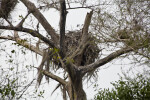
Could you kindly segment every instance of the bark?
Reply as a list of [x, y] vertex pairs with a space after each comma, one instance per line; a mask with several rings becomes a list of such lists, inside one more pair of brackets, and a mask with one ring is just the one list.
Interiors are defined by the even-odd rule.
[[[43, 75], [41, 71], [42, 71], [45, 63], [49, 57], [47, 52], [45, 51], [47, 50], [43, 50], [43, 56], [40, 66], [38, 67], [38, 71], [37, 82], [37, 86], [40, 86], [41, 80], [42, 82]], [[49, 71], [49, 70], [48, 69], [48, 71]]]
[[72, 54], [70, 58], [73, 58], [83, 53], [83, 51], [87, 45], [88, 44], [88, 40], [89, 36], [88, 29], [90, 25], [93, 12], [92, 10], [90, 13], [87, 13], [84, 24], [82, 31], [82, 33], [81, 42], [80, 42], [78, 47], [74, 53]]
[[29, 11], [26, 16], [20, 21], [16, 27], [22, 27], [23, 24], [29, 15], [30, 13]]
[[10, 40], [14, 41], [24, 47], [42, 56], [43, 54], [42, 50], [37, 50], [35, 46], [30, 44], [31, 43], [25, 42], [27, 41], [23, 42], [18, 42], [20, 41], [24, 41], [22, 39], [18, 38], [16, 39], [15, 37], [7, 36], [0, 36], [0, 39]]
[[0, 29], [2, 29], [12, 30], [24, 32], [31, 34], [33, 37], [37, 37], [42, 40], [49, 45], [49, 46], [58, 48], [57, 45], [54, 44], [54, 42], [48, 39], [36, 31], [28, 28], [18, 27], [2, 26], [0, 26]]
[[70, 100], [87, 100], [86, 95], [83, 89], [83, 85], [82, 82], [83, 80], [82, 79], [84, 75], [81, 71], [74, 67], [76, 66], [72, 64], [69, 64], [66, 66], [67, 70], [67, 71], [69, 75], [69, 81], [66, 87], [66, 89], [70, 98]]
[[60, 55], [63, 59], [65, 55], [65, 31], [66, 19], [66, 15], [67, 13], [66, 8], [66, 4], [65, 0], [60, 0]]
[[85, 91], [84, 93], [83, 87], [82, 80], [83, 82], [82, 78], [83, 77], [79, 75], [81, 74], [77, 75], [76, 75], [75, 79], [72, 80], [72, 85], [74, 93], [74, 100], [86, 100], [87, 99], [86, 96]]
[[[67, 86], [67, 90], [70, 100], [87, 100], [86, 95], [86, 94], [83, 89], [82, 85], [82, 81], [78, 81], [80, 80], [76, 81], [75, 83], [69, 83]], [[77, 86], [77, 87], [76, 88], [76, 86]]]
[[78, 69], [82, 71], [84, 73], [86, 73], [96, 69], [97, 68], [101, 67], [101, 66], [106, 64], [116, 58], [119, 57], [119, 56], [132, 51], [134, 50], [134, 48], [126, 47], [127, 48], [123, 48], [112, 53], [106, 57], [102, 59], [100, 59], [93, 63], [86, 66], [80, 66]]
[[63, 94], [63, 100], [67, 100], [66, 89], [64, 85], [63, 87], [62, 85], [61, 90]]
[[65, 80], [59, 77], [48, 71], [44, 70], [42, 70], [43, 74], [46, 76], [51, 78], [52, 79], [53, 79], [58, 82], [65, 86], [67, 83]]
[[56, 34], [54, 29], [52, 27], [48, 22], [41, 12], [39, 11], [33, 3], [28, 0], [21, 0], [31, 13], [34, 15], [44, 28], [51, 37], [54, 42], [55, 45], [58, 44], [58, 38], [59, 38], [57, 34]]

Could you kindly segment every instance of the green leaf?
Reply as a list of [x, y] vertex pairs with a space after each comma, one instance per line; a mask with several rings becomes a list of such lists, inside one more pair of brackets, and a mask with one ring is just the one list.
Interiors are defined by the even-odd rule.
[[15, 50], [12, 50], [11, 53], [15, 53]]
[[15, 94], [15, 91], [13, 90], [12, 89], [11, 94], [14, 98]]

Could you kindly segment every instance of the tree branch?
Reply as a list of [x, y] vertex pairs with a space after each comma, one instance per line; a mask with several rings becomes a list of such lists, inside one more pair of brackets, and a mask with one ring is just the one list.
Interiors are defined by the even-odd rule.
[[49, 46], [59, 48], [54, 44], [55, 43], [51, 41], [36, 31], [28, 28], [16, 27], [4, 26], [0, 26], [0, 29], [4, 29], [13, 30], [17, 31], [26, 32], [30, 34], [34, 37], [37, 37], [49, 45]]
[[[103, 4], [99, 4], [97, 5], [85, 6], [86, 7], [80, 6], [82, 7], [75, 7], [71, 8], [73, 7], [66, 8], [66, 10], [77, 9], [83, 9], [87, 8], [88, 9], [92, 9], [94, 7], [98, 6], [99, 7], [101, 5], [105, 5]], [[67, 0], [67, 1], [68, 1], [69, 0]]]
[[9, 36], [0, 36], [0, 40], [1, 39], [13, 40], [14, 41], [13, 37]]
[[24, 22], [27, 18], [29, 16], [30, 12], [28, 12], [26, 16], [20, 21], [16, 27], [22, 27], [22, 26]]
[[81, 54], [85, 48], [87, 46], [89, 37], [90, 37], [88, 32], [89, 26], [90, 25], [93, 12], [92, 10], [90, 13], [87, 13], [84, 24], [82, 31], [82, 34], [81, 41], [77, 49], [71, 56], [71, 58], [75, 58], [74, 57]]
[[66, 5], [65, 0], [59, 0], [60, 2], [60, 24], [59, 22], [60, 26], [60, 55], [63, 59], [65, 55], [65, 31], [66, 17], [67, 12], [66, 9]]
[[[49, 55], [49, 53], [45, 51], [47, 50], [43, 50], [43, 55], [41, 63], [38, 68], [38, 73], [37, 82], [37, 86], [40, 86], [41, 80], [42, 82], [43, 75], [41, 71], [42, 70], [43, 70], [44, 65], [47, 60], [49, 57], [48, 53]], [[49, 65], [48, 64], [48, 66], [49, 66]], [[48, 71], [48, 70], [47, 69], [47, 71]]]
[[45, 70], [43, 70], [43, 74], [46, 76], [51, 78], [65, 86], [67, 83], [66, 81], [59, 77], [53, 74], [52, 73]]
[[102, 59], [98, 60], [95, 62], [86, 66], [80, 66], [79, 69], [80, 70], [84, 73], [90, 72], [91, 71], [105, 64], [118, 57], [119, 57], [119, 56], [132, 51], [135, 49], [127, 47], [125, 48], [123, 48], [112, 53], [106, 57]]
[[0, 39], [5, 39], [14, 41], [19, 44], [28, 49], [42, 56], [43, 54], [43, 53], [41, 50], [37, 50], [36, 47], [32, 45], [25, 41], [23, 42], [19, 42], [24, 40], [21, 39], [19, 38], [16, 39], [15, 37], [7, 36], [0, 36]]
[[42, 13], [41, 15], [41, 13], [36, 7], [33, 3], [28, 0], [21, 0], [31, 13], [34, 15], [44, 28], [51, 37], [55, 44], [55, 45], [58, 44], [58, 38], [59, 38], [57, 34], [56, 34], [54, 29], [52, 27], [48, 22], [46, 19], [43, 15]]
[[93, 11], [89, 12], [91, 13], [87, 13], [84, 24], [83, 28], [82, 32], [83, 31], [81, 40], [82, 38], [81, 42], [82, 40], [81, 44], [82, 43], [86, 42], [89, 36], [88, 32], [89, 26], [91, 22], [92, 14], [93, 16]]

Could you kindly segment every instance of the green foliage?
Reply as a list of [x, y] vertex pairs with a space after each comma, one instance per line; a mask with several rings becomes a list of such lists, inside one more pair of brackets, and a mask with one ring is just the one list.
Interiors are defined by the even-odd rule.
[[67, 64], [74, 63], [74, 60], [68, 57], [67, 56], [66, 61]]
[[9, 99], [13, 99], [16, 95], [16, 90], [17, 86], [16, 88], [16, 83], [15, 83], [17, 79], [12, 79], [14, 80], [7, 79], [7, 83], [5, 84], [0, 84], [0, 98], [3, 100]]
[[15, 50], [12, 50], [11, 53], [15, 53]]
[[43, 90], [44, 91], [40, 91], [38, 95], [40, 97], [44, 98], [43, 94], [44, 94], [45, 91]]
[[109, 88], [107, 89], [100, 89], [97, 94], [96, 94], [94, 99], [97, 100], [150, 100], [150, 79], [146, 78], [145, 79], [143, 75], [140, 75], [134, 79], [130, 80], [126, 80], [126, 81], [121, 78], [121, 79], [113, 83], [110, 84], [112, 84], [114, 88], [110, 90]]
[[39, 92], [37, 89], [32, 93], [34, 93], [33, 98], [38, 98], [36, 97], [40, 98], [44, 98], [44, 96], [45, 90], [41, 90]]
[[[22, 40], [17, 40], [17, 43], [12, 43], [12, 45], [15, 45], [19, 47], [20, 45], [21, 47], [23, 43], [24, 45], [24, 47], [29, 48], [29, 47], [30, 46], [26, 45], [27, 39], [20, 39]], [[12, 53], [14, 53], [13, 51]]]
[[56, 59], [54, 60], [59, 61], [60, 58], [62, 58], [58, 55], [60, 51], [58, 48], [50, 48], [50, 51], [53, 59]]
[[20, 20], [22, 20], [24, 18], [23, 15], [19, 15]]

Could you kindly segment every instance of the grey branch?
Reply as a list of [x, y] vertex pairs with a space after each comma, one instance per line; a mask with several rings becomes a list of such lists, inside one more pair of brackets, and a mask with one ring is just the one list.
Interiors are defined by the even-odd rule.
[[30, 34], [34, 37], [37, 37], [49, 45], [49, 46], [59, 48], [54, 44], [55, 43], [51, 41], [36, 31], [28, 28], [18, 27], [2, 26], [0, 26], [0, 29], [5, 29], [17, 31], [25, 32]]
[[37, 19], [39, 21], [46, 31], [51, 37], [55, 44], [58, 44], [58, 40], [59, 36], [57, 35], [55, 31], [52, 27], [48, 22], [46, 19], [36, 7], [33, 3], [28, 0], [21, 0], [22, 2], [28, 9]]
[[19, 44], [28, 49], [42, 56], [43, 54], [42, 50], [39, 49], [38, 51], [36, 48], [36, 47], [25, 41], [26, 42], [18, 42], [23, 40], [19, 38], [16, 39], [15, 37], [7, 36], [0, 36], [0, 39], [10, 40], [14, 41]]
[[47, 60], [49, 57], [48, 52], [45, 51], [47, 50], [43, 50], [43, 56], [40, 66], [38, 68], [38, 72], [37, 83], [37, 87], [41, 85], [40, 84], [42, 80], [43, 76], [42, 72], [44, 65], [44, 64]]
[[52, 79], [53, 79], [58, 82], [65, 86], [66, 84], [67, 86], [67, 82], [61, 78], [57, 76], [52, 73], [45, 70], [43, 70], [43, 74], [46, 76], [51, 78]]
[[63, 59], [64, 58], [65, 52], [65, 32], [66, 18], [66, 13], [67, 15], [66, 6], [65, 0], [60, 0], [60, 24], [59, 22], [60, 26], [60, 55]]
[[87, 13], [84, 23], [83, 29], [82, 30], [82, 34], [81, 41], [78, 48], [77, 49], [71, 56], [70, 58], [74, 58], [76, 56], [81, 54], [85, 48], [88, 43], [89, 35], [88, 31], [90, 23], [91, 23], [91, 20], [93, 12], [92, 10], [90, 13]]
[[135, 49], [127, 47], [125, 48], [123, 48], [112, 53], [106, 57], [102, 59], [98, 60], [95, 62], [86, 66], [81, 66], [78, 68], [82, 71], [84, 72], [82, 73], [86, 73], [91, 71], [103, 65], [104, 65], [114, 59], [118, 57], [119, 57], [119, 56], [132, 51]]
[[30, 12], [28, 12], [26, 16], [22, 19], [16, 27], [22, 27], [22, 26], [24, 22], [27, 18], [29, 16]]

